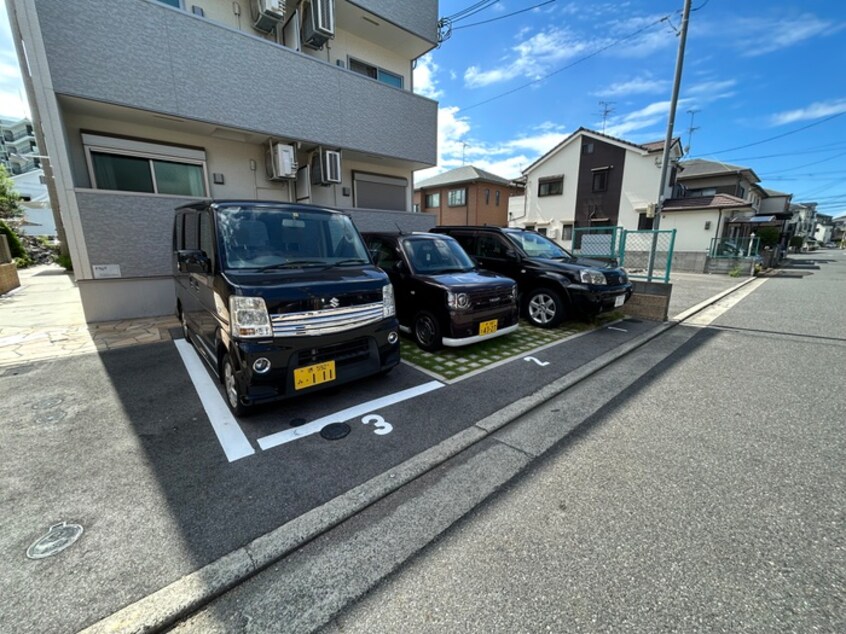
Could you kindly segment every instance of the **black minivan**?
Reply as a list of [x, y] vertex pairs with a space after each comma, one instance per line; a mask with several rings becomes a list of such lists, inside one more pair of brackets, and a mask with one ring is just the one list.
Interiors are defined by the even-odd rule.
[[431, 352], [443, 346], [454, 347], [467, 345], [514, 332], [518, 326], [517, 292], [515, 281], [492, 272], [479, 270], [457, 241], [448, 236], [425, 233], [398, 234], [382, 233], [365, 233], [364, 238], [376, 264], [387, 272], [395, 290], [400, 329], [411, 334], [420, 348]]
[[303, 204], [226, 200], [189, 204], [176, 209], [173, 237], [177, 312], [185, 333], [222, 381], [228, 405], [237, 415], [247, 414], [252, 405], [310, 392], [390, 370], [399, 363], [400, 357], [393, 289], [386, 274], [373, 265], [364, 244], [350, 217], [336, 210]]
[[576, 257], [548, 238], [534, 231], [515, 228], [503, 228], [491, 226], [437, 226], [430, 231], [451, 235], [456, 239], [481, 267], [511, 278], [517, 282], [523, 310], [532, 325], [548, 328], [555, 327], [566, 318], [591, 318], [600, 313], [622, 307], [632, 294], [632, 286], [624, 269], [599, 261]]

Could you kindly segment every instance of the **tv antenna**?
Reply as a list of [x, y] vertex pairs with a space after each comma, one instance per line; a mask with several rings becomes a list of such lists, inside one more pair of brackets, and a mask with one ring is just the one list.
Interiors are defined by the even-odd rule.
[[690, 123], [688, 129], [688, 143], [686, 148], [684, 148], [686, 154], [690, 154], [692, 143], [692, 136], [694, 132], [700, 128], [693, 125], [695, 114], [700, 111], [695, 109], [691, 109], [686, 111], [690, 116]]
[[614, 102], [599, 101], [599, 105], [601, 106], [602, 126], [602, 133], [604, 134], [606, 130], [607, 119], [610, 114], [614, 112], [614, 108], [612, 108]]

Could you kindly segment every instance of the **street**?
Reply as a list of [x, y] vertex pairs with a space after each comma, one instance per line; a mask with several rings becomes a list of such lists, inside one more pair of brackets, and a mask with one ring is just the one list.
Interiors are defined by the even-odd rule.
[[[304, 631], [325, 625], [327, 632], [538, 631], [625, 631], [843, 632], [846, 567], [843, 509], [846, 505], [844, 478], [846, 400], [842, 388], [846, 347], [846, 261], [838, 251], [827, 257], [796, 257], [798, 268], [813, 275], [769, 279], [737, 303], [728, 298], [691, 326], [679, 326], [496, 434], [501, 460], [518, 461], [545, 451], [536, 440], [551, 426], [566, 426], [600, 400], [604, 401], [574, 432], [511, 480], [466, 516], [448, 516], [443, 504], [461, 505], [465, 496], [427, 498], [429, 516], [407, 496], [331, 532], [217, 600], [175, 628], [177, 632], [252, 631]], [[405, 542], [426, 536], [432, 542], [408, 562], [400, 554], [416, 551]], [[627, 376], [650, 364], [647, 374], [618, 391]], [[417, 486], [416, 494], [440, 491], [435, 481]], [[469, 460], [453, 469], [479, 474]], [[383, 541], [366, 544], [377, 533]]]

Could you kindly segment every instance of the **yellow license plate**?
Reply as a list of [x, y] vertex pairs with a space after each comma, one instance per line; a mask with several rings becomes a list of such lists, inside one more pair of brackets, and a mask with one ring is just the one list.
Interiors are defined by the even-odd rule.
[[498, 327], [498, 320], [492, 320], [479, 323], [479, 334], [480, 336], [492, 334], [496, 332]]
[[300, 368], [294, 369], [294, 389], [298, 390], [320, 384], [332, 381], [336, 379], [335, 366], [335, 361], [326, 362]]

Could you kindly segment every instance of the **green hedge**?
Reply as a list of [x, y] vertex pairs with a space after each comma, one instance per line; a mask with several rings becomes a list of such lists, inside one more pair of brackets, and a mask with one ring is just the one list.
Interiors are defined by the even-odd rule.
[[26, 251], [18, 236], [4, 221], [0, 220], [0, 234], [6, 235], [9, 245], [12, 257], [17, 259], [18, 258], [25, 260], [29, 259]]

